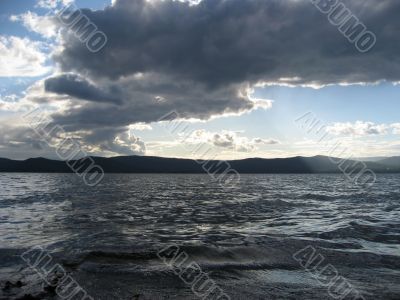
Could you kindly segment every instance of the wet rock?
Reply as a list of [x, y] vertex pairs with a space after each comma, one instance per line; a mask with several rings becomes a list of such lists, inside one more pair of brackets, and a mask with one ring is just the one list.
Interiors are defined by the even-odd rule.
[[39, 300], [42, 299], [36, 296], [34, 296], [30, 294], [25, 294], [25, 295], [16, 299], [17, 300]]
[[15, 286], [19, 288], [23, 286], [23, 283], [19, 280], [18, 280], [15, 285]]
[[55, 294], [56, 288], [56, 286], [48, 286], [44, 287], [44, 289], [45, 291], [50, 293]]
[[3, 288], [1, 289], [4, 291], [8, 291], [12, 289], [13, 288], [20, 288], [24, 285], [19, 279], [17, 282], [13, 283], [10, 281], [6, 281], [6, 282]]

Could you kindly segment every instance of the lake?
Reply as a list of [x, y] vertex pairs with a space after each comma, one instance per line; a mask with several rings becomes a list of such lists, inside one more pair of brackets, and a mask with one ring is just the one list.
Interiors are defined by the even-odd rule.
[[[233, 188], [224, 190], [207, 175], [125, 175], [106, 175], [100, 185], [88, 188], [76, 174], [21, 174], [1, 173], [0, 178], [0, 299], [15, 299], [28, 295], [39, 295], [37, 299], [58, 299], [54, 290], [46, 284], [37, 268], [32, 267], [31, 248], [41, 249], [52, 258], [52, 264], [59, 264], [93, 299], [350, 299], [400, 299], [400, 174], [379, 175], [373, 187], [363, 192], [338, 175], [242, 175], [240, 183]], [[193, 272], [188, 272], [189, 264]], [[203, 278], [204, 286], [199, 283]]]

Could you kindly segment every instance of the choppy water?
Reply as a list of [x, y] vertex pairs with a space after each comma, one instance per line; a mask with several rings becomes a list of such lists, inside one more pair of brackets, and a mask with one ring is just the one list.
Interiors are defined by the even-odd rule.
[[[364, 192], [348, 184], [340, 175], [243, 175], [239, 186], [226, 192], [207, 175], [107, 175], [98, 187], [88, 187], [75, 174], [0, 174], [0, 282], [22, 280], [23, 286], [0, 290], [0, 299], [12, 299], [28, 293], [39, 293], [43, 286], [34, 273], [18, 255], [32, 246], [41, 246], [47, 249], [95, 299], [200, 299], [156, 256], [157, 252], [168, 245], [177, 244], [233, 299], [329, 299], [328, 288], [322, 285], [293, 258], [294, 253], [310, 245], [325, 258], [323, 264], [331, 264], [366, 299], [400, 299], [400, 175], [380, 175], [371, 190]], [[52, 293], [41, 293], [41, 298], [53, 299]]]

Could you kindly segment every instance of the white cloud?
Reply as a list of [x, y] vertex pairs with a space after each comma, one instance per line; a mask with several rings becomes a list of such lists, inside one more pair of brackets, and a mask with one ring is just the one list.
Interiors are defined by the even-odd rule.
[[18, 100], [18, 96], [15, 94], [9, 94], [11, 95], [0, 96], [0, 111], [14, 112], [20, 110], [21, 104], [21, 103], [16, 100]]
[[329, 126], [327, 126], [326, 131], [331, 134], [336, 135], [344, 135], [359, 136], [376, 135], [380, 135], [387, 134], [389, 125], [383, 124], [376, 124], [372, 122], [358, 121], [354, 123], [349, 122], [343, 123], [335, 123]]
[[146, 147], [144, 142], [140, 138], [135, 136], [130, 130], [117, 134], [112, 144], [108, 142], [100, 145], [102, 146], [107, 145], [107, 146], [104, 150], [112, 152], [115, 154], [121, 154], [119, 153], [130, 155], [144, 155], [146, 151]]
[[390, 126], [393, 130], [393, 134], [400, 134], [400, 123], [394, 123]]
[[54, 18], [48, 15], [44, 16], [40, 16], [35, 13], [29, 11], [25, 13], [20, 15], [14, 15], [10, 17], [10, 20], [16, 22], [20, 22], [29, 30], [37, 33], [47, 38], [51, 38], [57, 36], [57, 27], [54, 21]]
[[258, 149], [259, 146], [266, 145], [270, 145], [279, 144], [279, 141], [271, 139], [267, 139], [257, 138], [250, 139], [246, 137], [240, 136], [238, 132], [224, 130], [220, 132], [211, 132], [201, 129], [193, 132], [187, 137], [183, 138], [185, 142], [195, 144], [201, 144], [205, 143], [210, 144], [213, 146], [230, 149], [239, 152], [252, 152]]
[[57, 8], [58, 5], [67, 5], [75, 1], [73, 0], [39, 0], [36, 6], [39, 7], [47, 9], [53, 9]]
[[341, 123], [339, 122], [326, 127], [326, 131], [330, 134], [338, 136], [340, 135], [345, 136], [360, 136], [379, 135], [396, 134], [400, 134], [400, 123], [382, 124], [377, 124], [373, 122], [368, 122], [358, 121], [354, 123], [348, 122]]
[[139, 124], [133, 124], [129, 126], [130, 129], [136, 131], [140, 131], [151, 130], [153, 129], [151, 125], [146, 124], [142, 123], [137, 123]]
[[46, 60], [46, 55], [41, 51], [42, 43], [30, 40], [26, 38], [21, 38], [14, 36], [0, 36], [0, 53], [2, 53], [0, 57], [0, 77], [33, 77], [43, 75], [50, 71], [50, 67], [45, 66]]
[[256, 138], [252, 140], [255, 144], [258, 144], [271, 145], [277, 144], [281, 143], [277, 140], [271, 139], [266, 139]]

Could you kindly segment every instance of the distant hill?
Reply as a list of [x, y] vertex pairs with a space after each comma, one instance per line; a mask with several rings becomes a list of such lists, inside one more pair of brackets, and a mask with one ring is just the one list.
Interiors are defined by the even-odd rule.
[[[187, 159], [168, 158], [144, 156], [123, 156], [110, 158], [96, 157], [92, 157], [95, 163], [101, 167], [107, 173], [205, 173], [205, 169], [210, 169], [211, 172], [220, 173], [226, 171], [228, 164], [217, 161], [198, 161]], [[338, 163], [332, 162], [332, 160], [340, 162], [340, 159], [326, 157], [324, 156], [317, 156], [313, 157], [300, 157], [269, 159], [254, 158], [239, 160], [227, 161], [230, 167], [240, 173], [341, 173]], [[66, 162], [41, 158], [33, 158], [22, 161], [0, 158], [0, 172], [68, 173], [72, 171]], [[400, 172], [400, 157], [393, 157], [380, 160], [379, 162], [365, 162], [368, 168], [380, 173], [385, 172], [390, 172], [395, 173]], [[342, 169], [347, 167], [350, 168], [360, 169], [364, 166], [358, 161], [347, 161], [341, 165]], [[81, 164], [82, 160], [68, 162], [71, 164]]]
[[400, 167], [400, 156], [393, 156], [395, 157], [390, 157], [382, 159], [376, 162], [382, 165], [388, 166], [391, 167]]

